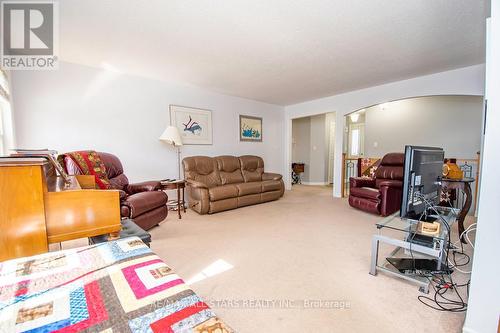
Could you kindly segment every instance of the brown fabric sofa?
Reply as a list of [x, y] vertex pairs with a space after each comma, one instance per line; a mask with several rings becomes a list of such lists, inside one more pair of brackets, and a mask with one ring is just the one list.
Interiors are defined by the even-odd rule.
[[350, 177], [350, 189], [349, 202], [350, 206], [372, 213], [387, 216], [395, 212], [400, 209], [402, 197], [402, 184], [404, 169], [404, 153], [389, 153], [384, 156], [375, 172], [375, 178], [367, 178], [363, 177], [357, 178]]
[[279, 199], [284, 193], [284, 183], [280, 174], [264, 172], [264, 163], [261, 157], [247, 155], [238, 157], [234, 156], [221, 156], [215, 157], [199, 156], [187, 157], [183, 159], [184, 176], [187, 182], [188, 206], [200, 214], [209, 214]]
[[[149, 181], [133, 184], [129, 184], [128, 179], [124, 173], [121, 161], [114, 155], [109, 153], [99, 152], [98, 153], [106, 169], [106, 174], [110, 181], [112, 189], [120, 190], [121, 217], [133, 219], [134, 223], [143, 229], [148, 230], [157, 225], [167, 217], [168, 213], [168, 209], [166, 205], [168, 198], [167, 194], [161, 190], [161, 183], [158, 181]], [[77, 164], [67, 155], [62, 154], [63, 166], [68, 174], [77, 175], [83, 173]]]

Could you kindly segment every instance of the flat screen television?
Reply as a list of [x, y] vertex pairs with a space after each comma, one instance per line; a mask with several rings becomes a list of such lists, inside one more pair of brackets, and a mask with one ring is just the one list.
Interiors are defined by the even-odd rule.
[[400, 214], [402, 218], [416, 219], [418, 220], [428, 207], [423, 198], [432, 204], [438, 205], [441, 186], [442, 173], [442, 169], [444, 161], [444, 152], [443, 148], [414, 146], [408, 145], [405, 148], [405, 157], [402, 200]]

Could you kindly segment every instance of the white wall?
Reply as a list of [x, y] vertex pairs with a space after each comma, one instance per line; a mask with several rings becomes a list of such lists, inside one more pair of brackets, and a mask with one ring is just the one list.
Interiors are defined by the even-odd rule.
[[310, 158], [309, 183], [314, 184], [326, 184], [326, 167], [325, 152], [327, 151], [326, 140], [326, 129], [325, 122], [326, 118], [324, 114], [311, 117], [311, 135]]
[[488, 31], [487, 56], [486, 97], [488, 101], [488, 108], [484, 141], [482, 172], [482, 181], [480, 189], [480, 198], [477, 225], [476, 243], [474, 253], [468, 309], [463, 331], [473, 333], [497, 332], [499, 326], [500, 312], [500, 275], [499, 254], [500, 234], [499, 211], [498, 207], [500, 201], [498, 173], [498, 165], [500, 165], [500, 132], [497, 127], [500, 122], [500, 1], [492, 1], [491, 17]]
[[[333, 183], [333, 165], [334, 159], [333, 159], [335, 147], [335, 121], [336, 117], [335, 113], [327, 113], [325, 116], [325, 182], [328, 184]], [[330, 143], [331, 147], [333, 154], [330, 162]], [[332, 174], [329, 179], [329, 168], [331, 168]], [[331, 135], [333, 135], [333, 141], [331, 144]], [[332, 123], [333, 125], [333, 131], [330, 130]]]
[[[343, 138], [343, 129], [345, 125], [344, 116], [350, 112], [370, 106], [411, 97], [435, 95], [472, 95], [481, 96], [484, 92], [484, 65], [476, 65], [463, 68], [391, 83], [341, 94], [314, 100], [285, 107], [285, 126], [284, 131], [285, 155], [283, 169], [290, 170], [291, 148], [291, 119], [329, 112], [336, 112], [336, 136], [334, 190], [334, 196], [341, 197], [341, 169]], [[289, 171], [283, 174], [287, 178], [285, 183], [290, 189]]]
[[365, 115], [365, 157], [381, 157], [390, 152], [403, 152], [406, 144], [426, 146], [435, 146], [444, 148], [447, 157], [472, 159], [476, 158], [476, 154], [480, 149], [483, 106], [483, 98], [479, 96], [431, 96], [401, 100], [366, 108]]
[[[12, 111], [12, 97], [9, 102], [2, 98], [0, 101], [3, 105], [0, 105], [0, 116], [1, 120], [0, 125], [0, 130], [3, 130], [3, 147], [0, 147], [0, 154], [7, 154], [11, 152], [9, 150], [15, 147], [14, 121]], [[8, 86], [11, 92], [10, 74], [9, 72], [5, 72]]]
[[[264, 158], [266, 170], [283, 173], [283, 107], [215, 93], [189, 86], [184, 86], [123, 74], [109, 70], [99, 69], [62, 62], [58, 71], [15, 71], [11, 76], [17, 146], [24, 148], [52, 148], [60, 152], [89, 149], [114, 153], [120, 158], [131, 181], [136, 181], [177, 177], [177, 159], [175, 150], [157, 139], [169, 122], [169, 104], [174, 104], [208, 109], [212, 110], [213, 130], [213, 145], [199, 146], [183, 146], [183, 156], [228, 154], [232, 155], [255, 154]], [[239, 114], [263, 117], [263, 143], [256, 143], [239, 141]]]

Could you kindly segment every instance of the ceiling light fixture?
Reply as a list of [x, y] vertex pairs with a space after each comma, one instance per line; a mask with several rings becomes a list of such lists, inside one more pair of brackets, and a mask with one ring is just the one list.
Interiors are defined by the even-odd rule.
[[353, 123], [356, 123], [359, 119], [359, 113], [354, 113], [350, 115], [350, 118]]

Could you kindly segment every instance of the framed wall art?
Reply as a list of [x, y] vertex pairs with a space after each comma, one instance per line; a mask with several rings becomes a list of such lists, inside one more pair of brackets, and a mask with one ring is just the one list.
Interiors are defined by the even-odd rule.
[[182, 138], [183, 144], [202, 145], [212, 145], [212, 116], [210, 110], [189, 107], [174, 105], [169, 105], [170, 115], [170, 125], [177, 127]]
[[250, 116], [241, 115], [239, 116], [240, 126], [240, 141], [255, 142], [262, 142], [262, 118]]

